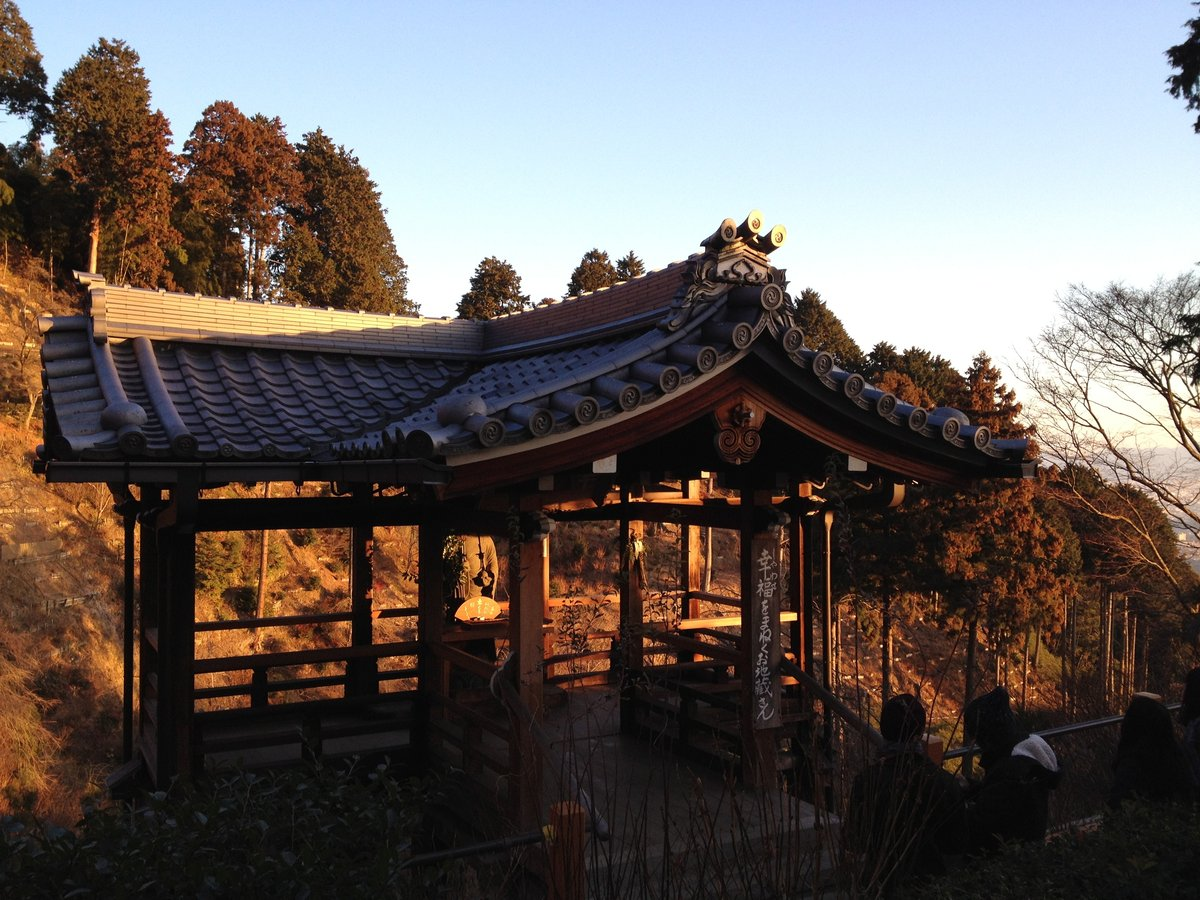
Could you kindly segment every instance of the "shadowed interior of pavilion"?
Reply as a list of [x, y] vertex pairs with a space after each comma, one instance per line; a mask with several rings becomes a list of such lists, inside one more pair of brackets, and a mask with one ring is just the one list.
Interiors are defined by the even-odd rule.
[[[821, 757], [838, 704], [826, 690], [831, 523], [847, 503], [896, 505], [914, 483], [960, 484], [1030, 473], [1025, 441], [999, 439], [955, 409], [913, 407], [837, 366], [832, 356], [807, 346], [782, 271], [770, 262], [785, 236], [752, 213], [742, 224], [726, 219], [696, 255], [612, 288], [486, 322], [416, 319], [258, 304], [118, 287], [86, 274], [87, 314], [44, 319], [45, 440], [36, 465], [49, 481], [107, 483], [125, 520], [126, 631], [125, 766], [118, 776], [160, 786], [229, 760], [248, 765], [292, 764], [306, 758], [379, 755], [412, 772], [455, 771], [496, 802], [497, 820], [516, 832], [540, 826], [551, 803], [586, 792], [615, 835], [620, 816], [608, 797], [645, 801], [648, 783], [686, 807], [705, 795], [662, 780], [675, 771], [713, 772], [716, 792], [728, 782], [780, 800], [778, 821], [811, 822], [782, 800], [819, 790]], [[346, 529], [350, 562], [349, 609], [323, 617], [350, 622], [348, 644], [210, 658], [196, 652], [198, 634], [219, 629], [313, 625], [323, 616], [278, 616], [256, 621], [197, 622], [195, 599], [196, 534], [286, 528]], [[588, 666], [549, 653], [545, 623], [550, 600], [549, 546], [557, 522], [604, 521], [622, 552], [618, 628]], [[447, 617], [443, 549], [454, 534], [492, 534], [507, 555], [508, 610], [494, 622], [464, 624]], [[416, 607], [383, 609], [373, 595], [374, 529], [413, 525], [418, 531], [419, 587]], [[645, 523], [671, 523], [679, 533], [678, 585], [649, 614], [641, 562]], [[727, 597], [701, 591], [699, 535], [704, 528], [727, 529], [738, 536], [738, 590]], [[222, 485], [277, 483], [331, 487], [232, 500], [213, 494]], [[502, 669], [465, 649], [480, 638], [496, 639], [512, 658]], [[849, 498], [825, 490], [833, 476], [856, 487]], [[393, 620], [409, 621], [408, 639], [394, 640]]]

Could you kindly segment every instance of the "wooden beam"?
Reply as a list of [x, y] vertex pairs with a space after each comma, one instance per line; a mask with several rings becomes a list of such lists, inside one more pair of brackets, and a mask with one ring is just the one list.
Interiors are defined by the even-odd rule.
[[[740, 615], [689, 618], [681, 620], [678, 627], [680, 631], [686, 631], [707, 628], [734, 627], [742, 627], [742, 616]], [[779, 617], [781, 622], [797, 622], [798, 614], [794, 611], [781, 611]]]
[[702, 641], [675, 633], [648, 629], [645, 636], [656, 642], [673, 649], [687, 651], [695, 655], [702, 655], [720, 663], [737, 667], [745, 664], [745, 654], [739, 649], [735, 649], [726, 644], [719, 644]]

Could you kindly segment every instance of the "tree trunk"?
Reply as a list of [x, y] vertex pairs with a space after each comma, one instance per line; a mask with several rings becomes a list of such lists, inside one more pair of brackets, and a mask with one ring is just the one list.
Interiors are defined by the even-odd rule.
[[1070, 711], [1072, 715], [1076, 714], [1078, 701], [1078, 667], [1077, 663], [1078, 657], [1077, 625], [1078, 607], [1078, 596], [1073, 594], [1071, 602], [1070, 663]]
[[[968, 624], [966, 655], [965, 694], [963, 702], [964, 708], [975, 696], [975, 675], [977, 632], [977, 622], [973, 617]], [[963, 773], [970, 778], [972, 771], [972, 755], [967, 755], [963, 761]]]
[[966, 656], [965, 690], [964, 705], [974, 697], [975, 689], [975, 676], [977, 633], [977, 623], [973, 618], [968, 624]]
[[[264, 530], [260, 532], [260, 561], [256, 603], [256, 611], [255, 616], [256, 620], [261, 620], [264, 615], [269, 553], [269, 532]], [[256, 625], [252, 644], [253, 648], [256, 652], [259, 648], [260, 634]], [[271, 483], [268, 481], [264, 483], [263, 498], [269, 498]]]
[[89, 272], [98, 274], [98, 250], [101, 233], [101, 217], [98, 203], [93, 209], [91, 222], [90, 233]]
[[1100, 690], [1101, 707], [1107, 711], [1109, 694], [1110, 672], [1111, 626], [1110, 618], [1111, 604], [1111, 596], [1106, 591], [1100, 597], [1100, 645], [1099, 650]]
[[1028, 681], [1030, 656], [1030, 635], [1027, 631], [1023, 649], [1022, 670], [1022, 714], [1025, 715], [1027, 711]]
[[29, 390], [27, 393], [29, 402], [27, 412], [24, 419], [24, 428], [27, 429], [29, 428], [37, 407], [38, 402], [41, 397], [41, 391]]

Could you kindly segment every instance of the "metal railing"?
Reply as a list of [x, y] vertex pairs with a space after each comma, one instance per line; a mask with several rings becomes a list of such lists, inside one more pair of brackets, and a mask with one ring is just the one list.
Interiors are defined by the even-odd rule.
[[[1077, 723], [1070, 723], [1030, 733], [1040, 737], [1049, 743], [1052, 739], [1064, 736], [1082, 733], [1090, 730], [1103, 728], [1118, 724], [1123, 720], [1125, 714], [1119, 714], [1101, 718]], [[944, 759], [955, 759], [978, 754], [979, 748], [971, 743], [945, 752]], [[1180, 702], [1166, 705], [1171, 712], [1177, 711], [1181, 706]]]

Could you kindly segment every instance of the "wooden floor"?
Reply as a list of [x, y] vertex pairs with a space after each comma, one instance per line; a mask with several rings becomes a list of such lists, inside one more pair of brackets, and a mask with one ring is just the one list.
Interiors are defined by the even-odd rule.
[[756, 872], [763, 886], [799, 888], [823, 881], [820, 870], [829, 868], [825, 837], [831, 832], [819, 822], [812, 806], [780, 791], [741, 789], [710, 767], [690, 765], [674, 755], [667, 742], [620, 735], [617, 695], [611, 688], [572, 688], [558, 707], [547, 710], [544, 721], [552, 752], [546, 763], [543, 800], [546, 807], [557, 799], [576, 799], [580, 788], [591, 802], [596, 818], [596, 831], [609, 833], [606, 841], [593, 834], [588, 841], [589, 879], [602, 896], [619, 895], [622, 889], [644, 890], [648, 878], [669, 895], [699, 887]]
[[[590, 897], [799, 895], [829, 881], [831, 848], [836, 845], [837, 822], [817, 815], [812, 806], [781, 790], [753, 790], [742, 787], [710, 765], [691, 763], [676, 754], [666, 736], [633, 736], [620, 733], [618, 694], [611, 685], [549, 691], [541, 731], [549, 751], [544, 760], [541, 808], [544, 815], [559, 800], [577, 800], [591, 807], [593, 824], [586, 847]], [[230, 750], [209, 756], [209, 765], [223, 761], [271, 766], [300, 762], [306, 728], [292, 716], [281, 716], [268, 735], [264, 721], [251, 724], [227, 723], [211, 736]], [[322, 722], [324, 752], [373, 753], [383, 737], [404, 745], [409, 737], [405, 728], [380, 731], [375, 722], [369, 735], [332, 719]], [[500, 721], [508, 722], [502, 706], [483, 689], [480, 703]], [[503, 808], [504, 784], [474, 787], [494, 794], [497, 806]], [[483, 751], [493, 738], [484, 730], [478, 736]], [[750, 877], [753, 884], [727, 886]]]

